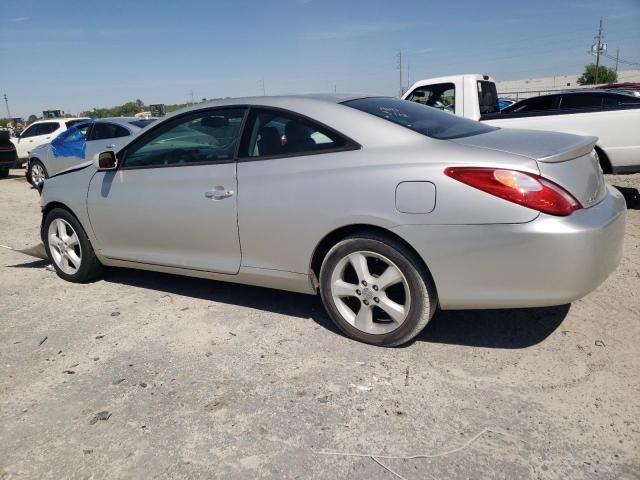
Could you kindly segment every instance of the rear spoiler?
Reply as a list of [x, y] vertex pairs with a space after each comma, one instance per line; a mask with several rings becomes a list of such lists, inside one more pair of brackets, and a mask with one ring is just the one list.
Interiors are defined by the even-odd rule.
[[598, 137], [592, 136], [576, 136], [576, 142], [567, 148], [565, 148], [560, 152], [537, 159], [538, 161], [546, 163], [556, 163], [575, 159], [584, 155], [588, 154], [593, 150], [598, 139]]

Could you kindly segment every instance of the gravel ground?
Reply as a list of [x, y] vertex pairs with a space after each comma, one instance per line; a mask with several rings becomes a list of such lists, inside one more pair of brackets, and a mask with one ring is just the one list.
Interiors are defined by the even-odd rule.
[[[67, 284], [45, 268], [46, 263], [0, 247], [0, 478], [344, 478], [393, 479], [392, 470], [405, 479], [475, 478], [640, 478], [640, 204], [629, 210], [623, 264], [597, 291], [569, 306], [524, 310], [439, 312], [415, 343], [400, 349], [383, 349], [356, 343], [335, 332], [317, 297], [130, 270], [109, 270], [104, 279], [88, 285]], [[23, 248], [38, 243], [39, 198], [17, 169], [9, 179], [0, 180], [0, 244]], [[631, 189], [640, 188], [640, 175], [608, 176], [608, 182]], [[384, 455], [405, 457], [420, 454], [438, 456], [412, 459], [380, 458]], [[327, 451], [361, 453], [366, 456], [326, 455]]]

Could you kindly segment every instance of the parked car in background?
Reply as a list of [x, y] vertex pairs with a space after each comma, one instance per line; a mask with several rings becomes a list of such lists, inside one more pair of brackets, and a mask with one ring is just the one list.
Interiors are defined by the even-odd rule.
[[501, 113], [534, 112], [549, 112], [554, 111], [558, 113], [570, 112], [588, 112], [601, 111], [628, 106], [640, 106], [640, 98], [635, 97], [625, 93], [605, 90], [586, 89], [584, 90], [570, 91], [561, 93], [544, 95], [530, 98], [519, 101], [504, 109]]
[[436, 309], [528, 307], [567, 304], [596, 288], [618, 265], [622, 252], [626, 205], [621, 193], [606, 185], [593, 151], [596, 138], [555, 133], [500, 129], [396, 98], [329, 95], [228, 99], [194, 106], [155, 122], [117, 151], [98, 152], [91, 163], [56, 175], [43, 183], [41, 238], [60, 278], [73, 282], [87, 282], [99, 276], [104, 266], [127, 267], [257, 285], [320, 295], [331, 318], [344, 333], [362, 342], [395, 347], [412, 339], [424, 328]]
[[143, 119], [134, 117], [117, 117], [94, 120], [84, 120], [76, 123], [53, 139], [50, 143], [42, 145], [31, 151], [26, 171], [27, 180], [36, 188], [48, 177], [90, 159], [96, 152], [107, 150], [117, 150], [130, 139], [130, 137], [154, 121], [154, 118]]
[[9, 169], [17, 167], [17, 158], [15, 146], [10, 139], [10, 132], [6, 130], [2, 130], [0, 133], [0, 178], [8, 176]]
[[408, 100], [429, 105], [439, 102], [439, 92], [447, 92], [447, 99], [456, 115], [499, 127], [552, 131], [597, 137], [596, 150], [604, 173], [630, 173], [640, 171], [640, 138], [638, 127], [640, 123], [640, 99], [626, 94], [593, 89], [567, 92], [530, 98], [512, 105], [501, 112], [495, 84], [490, 76], [471, 74], [420, 80], [413, 85], [402, 98]]
[[33, 123], [21, 133], [19, 137], [12, 139], [16, 148], [19, 164], [22, 165], [28, 160], [30, 151], [41, 145], [48, 143], [59, 134], [79, 122], [88, 119], [85, 117], [81, 118], [71, 118], [49, 119], [38, 121]]

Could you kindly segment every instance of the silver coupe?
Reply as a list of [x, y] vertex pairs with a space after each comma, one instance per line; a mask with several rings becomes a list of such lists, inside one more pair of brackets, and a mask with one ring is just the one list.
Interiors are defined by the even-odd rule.
[[617, 266], [621, 258], [626, 208], [622, 195], [605, 183], [593, 148], [597, 138], [547, 132], [499, 129], [407, 101], [383, 97], [320, 95], [230, 99], [194, 106], [158, 121], [134, 136], [120, 150], [100, 152], [89, 162], [45, 180], [42, 193], [42, 240], [60, 278], [81, 283], [97, 278], [105, 266], [144, 269], [321, 295], [328, 314], [345, 335], [375, 345], [396, 346], [411, 340], [423, 329], [436, 310], [549, 306], [568, 303], [593, 291]]

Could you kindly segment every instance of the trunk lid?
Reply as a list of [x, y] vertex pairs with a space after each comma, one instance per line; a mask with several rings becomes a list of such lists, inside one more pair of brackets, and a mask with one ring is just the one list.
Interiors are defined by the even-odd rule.
[[509, 153], [529, 158], [536, 161], [541, 175], [563, 187], [577, 199], [584, 208], [588, 208], [600, 202], [606, 196], [606, 188], [603, 175], [594, 147], [598, 137], [589, 137], [553, 132], [512, 129], [500, 129], [483, 134], [451, 140], [457, 143], [469, 146]]

